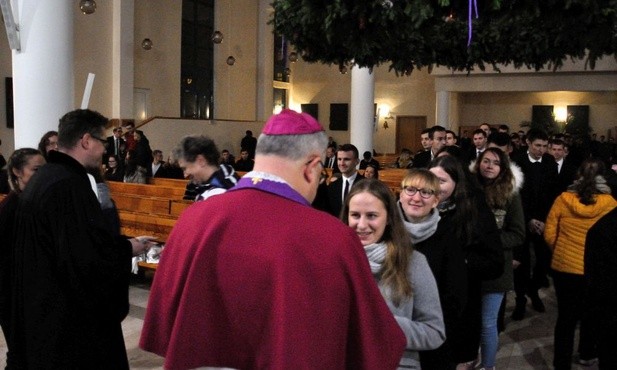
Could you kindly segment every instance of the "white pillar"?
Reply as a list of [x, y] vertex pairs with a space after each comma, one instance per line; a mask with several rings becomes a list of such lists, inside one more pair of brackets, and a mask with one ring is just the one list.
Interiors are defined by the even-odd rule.
[[[256, 96], [257, 108], [257, 121], [265, 121], [273, 114], [273, 91], [272, 82], [274, 78], [273, 66], [274, 60], [274, 36], [271, 25], [266, 24], [272, 15], [271, 0], [260, 0], [258, 8], [258, 18], [257, 29], [258, 33], [257, 64]], [[293, 84], [291, 89], [287, 91], [293, 92]], [[292, 97], [289, 97], [291, 102]]]
[[351, 87], [350, 142], [358, 148], [361, 159], [364, 151], [373, 151], [374, 114], [374, 90], [375, 84], [374, 73], [370, 73], [369, 68], [363, 68], [353, 67], [351, 73]]
[[57, 130], [59, 118], [69, 111], [74, 109], [73, 54], [73, 12], [78, 3], [73, 1], [53, 1], [19, 0], [17, 5], [16, 18], [20, 26], [21, 52], [13, 51], [13, 81], [15, 130], [15, 148], [36, 147], [42, 135], [49, 130]]
[[450, 98], [451, 100], [450, 92], [446, 91], [437, 91], [436, 96], [436, 125], [440, 125], [446, 128], [446, 129], [450, 129], [451, 125], [450, 118]]
[[[134, 88], [134, 0], [113, 0], [112, 62], [112, 118], [125, 119], [135, 119], [133, 110]], [[154, 39], [154, 43], [158, 42]]]

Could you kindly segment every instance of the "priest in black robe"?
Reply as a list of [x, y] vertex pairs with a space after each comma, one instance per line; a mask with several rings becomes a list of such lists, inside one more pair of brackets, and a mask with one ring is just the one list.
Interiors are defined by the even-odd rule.
[[99, 113], [88, 110], [75, 110], [60, 118], [58, 150], [49, 153], [49, 163], [38, 170], [20, 197], [16, 215], [14, 250], [13, 310], [11, 319], [14, 329], [15, 355], [20, 368], [77, 369], [129, 369], [121, 325], [128, 312], [128, 285], [132, 256], [147, 250], [149, 238], [135, 238], [115, 237], [108, 231], [99, 202], [87, 175], [86, 168], [100, 168], [102, 156], [105, 151], [104, 125], [109, 121]]

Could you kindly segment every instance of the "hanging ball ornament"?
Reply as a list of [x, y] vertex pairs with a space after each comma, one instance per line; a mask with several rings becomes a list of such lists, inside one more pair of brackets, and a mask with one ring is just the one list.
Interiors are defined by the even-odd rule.
[[226, 61], [226, 62], [229, 66], [233, 66], [235, 64], [236, 60], [233, 56], [229, 56]]
[[151, 50], [153, 46], [153, 42], [148, 38], [145, 38], [142, 42], [142, 44], [141, 45], [144, 50]]
[[96, 10], [96, 2], [93, 0], [81, 0], [79, 4], [80, 10], [81, 10], [83, 14], [93, 14]]
[[393, 6], [393, 2], [390, 0], [383, 0], [381, 6], [386, 9], [391, 9]]
[[288, 57], [289, 61], [293, 63], [297, 61], [298, 60], [298, 56], [297, 52], [291, 52]]
[[218, 44], [222, 43], [223, 39], [223, 35], [222, 32], [218, 31], [214, 31], [211, 37], [212, 42], [216, 44]]

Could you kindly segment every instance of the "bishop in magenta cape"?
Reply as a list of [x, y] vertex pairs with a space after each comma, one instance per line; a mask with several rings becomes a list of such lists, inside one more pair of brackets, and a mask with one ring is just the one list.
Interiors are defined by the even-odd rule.
[[286, 184], [255, 177], [249, 172], [236, 187], [224, 194], [190, 206], [180, 217], [168, 240], [153, 282], [140, 345], [143, 349], [165, 356], [165, 369], [189, 369], [204, 366], [228, 367], [240, 369], [393, 369], [397, 367], [406, 343], [403, 334], [383, 300], [370, 271], [362, 246], [354, 232], [334, 217], [310, 207], [309, 203]]

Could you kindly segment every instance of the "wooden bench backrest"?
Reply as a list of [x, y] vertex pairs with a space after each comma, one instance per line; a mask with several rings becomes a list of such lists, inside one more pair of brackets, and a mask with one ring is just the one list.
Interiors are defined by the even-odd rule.
[[131, 194], [144, 196], [165, 197], [171, 199], [178, 199], [180, 200], [184, 197], [186, 182], [184, 183], [184, 187], [176, 187], [142, 184], [115, 182], [110, 181], [108, 183], [110, 190], [113, 194], [117, 194], [121, 193], [126, 194]]
[[120, 220], [122, 234], [129, 236], [150, 235], [155, 236], [162, 242], [166, 241], [171, 231], [177, 220], [176, 216], [144, 213], [140, 212], [135, 212], [119, 209], [118, 213]]
[[378, 161], [381, 168], [385, 169], [386, 168], [390, 168], [394, 167], [397, 157], [398, 159], [398, 154], [384, 154], [379, 156], [375, 156], [374, 159]]
[[188, 179], [177, 179], [161, 178], [151, 177], [153, 178], [148, 178], [148, 184], [153, 185], [167, 187], [172, 187], [185, 189], [189, 181]]

